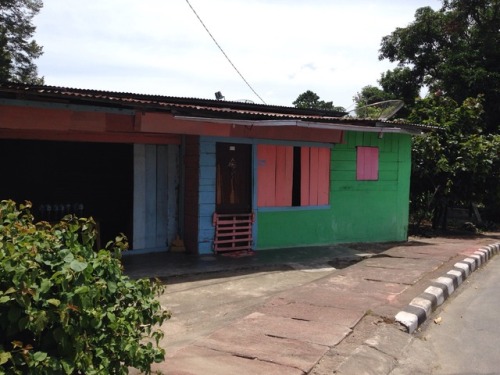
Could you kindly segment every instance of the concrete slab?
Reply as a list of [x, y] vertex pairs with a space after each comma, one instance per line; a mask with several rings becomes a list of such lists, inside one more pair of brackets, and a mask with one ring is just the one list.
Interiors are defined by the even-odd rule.
[[399, 247], [387, 250], [383, 253], [392, 257], [411, 258], [421, 258], [430, 259], [430, 258], [443, 261], [447, 261], [454, 257], [457, 253], [455, 249], [443, 248], [438, 248], [435, 246], [428, 246], [424, 247], [416, 247], [409, 249], [405, 247]]
[[313, 282], [313, 284], [319, 287], [326, 287], [330, 289], [343, 290], [350, 290], [351, 292], [362, 293], [382, 293], [399, 294], [405, 291], [409, 287], [403, 284], [380, 281], [367, 280], [363, 278], [363, 274], [353, 272], [353, 274], [345, 274], [335, 273], [330, 276], [325, 277]]
[[253, 333], [258, 332], [270, 336], [281, 338], [293, 339], [316, 344], [328, 346], [333, 346], [337, 344], [348, 335], [352, 331], [348, 327], [320, 322], [306, 321], [266, 315], [261, 313], [256, 312], [235, 323], [232, 327]]
[[395, 366], [396, 362], [394, 358], [373, 348], [363, 345], [356, 349], [348, 359], [340, 365], [336, 372], [337, 375], [373, 375], [388, 374]]
[[405, 254], [403, 249], [395, 249], [387, 252], [387, 255], [390, 255], [392, 257], [396, 257], [408, 259], [433, 259], [438, 261], [445, 262], [449, 261], [452, 257], [456, 255], [456, 253], [442, 254], [433, 254], [432, 252], [426, 253], [427, 252], [417, 253]]
[[154, 365], [152, 369], [153, 372], [157, 371], [165, 375], [236, 375], [234, 374], [243, 375], [267, 374], [280, 375], [304, 375], [303, 371], [300, 369], [262, 361], [251, 358], [246, 358], [206, 348], [195, 346], [190, 346], [178, 352], [176, 356], [161, 364]]
[[283, 293], [279, 296], [292, 302], [321, 306], [341, 308], [364, 312], [378, 305], [389, 301], [393, 295], [376, 293], [364, 294], [353, 294], [352, 292], [325, 288], [318, 288], [311, 285], [306, 285], [297, 290], [292, 290]]
[[424, 270], [435, 269], [442, 265], [443, 261], [435, 259], [427, 258], [413, 259], [415, 258], [403, 258], [381, 257], [365, 259], [362, 264], [363, 267], [372, 267], [388, 269], [406, 270], [408, 269], [413, 270], [415, 269], [420, 270]]
[[274, 363], [294, 368], [298, 368], [307, 373], [321, 358], [329, 348], [327, 346], [310, 343], [293, 339], [281, 338], [267, 335], [261, 332], [250, 332], [240, 325], [233, 325], [215, 332], [207, 338], [197, 342], [196, 345], [231, 354], [246, 358], [254, 358], [262, 361]]
[[258, 310], [258, 312], [271, 316], [283, 317], [297, 320], [321, 322], [327, 324], [334, 324], [344, 326], [350, 328], [354, 327], [364, 315], [364, 312], [355, 310], [333, 307], [319, 306], [303, 303], [291, 302], [282, 298], [274, 298], [266, 303], [265, 305]]
[[422, 270], [410, 269], [404, 270], [404, 272], [398, 272], [394, 269], [383, 268], [367, 267], [360, 267], [349, 271], [352, 276], [356, 276], [361, 277], [367, 280], [379, 281], [391, 283], [398, 283], [406, 285], [412, 285], [422, 278]]
[[382, 325], [377, 331], [375, 335], [369, 339], [365, 341], [365, 344], [371, 347], [392, 357], [397, 358], [401, 355], [407, 346], [410, 342], [413, 337], [395, 327], [390, 325]]

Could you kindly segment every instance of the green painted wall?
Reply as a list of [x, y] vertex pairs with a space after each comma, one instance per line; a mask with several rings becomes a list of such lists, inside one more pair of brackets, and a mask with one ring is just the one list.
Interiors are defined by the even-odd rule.
[[[268, 211], [262, 210], [257, 211], [257, 249], [314, 245], [321, 245], [337, 243], [403, 241], [407, 239], [411, 158], [411, 136], [403, 134], [385, 134], [380, 140], [377, 133], [364, 133], [346, 132], [345, 143], [336, 145], [332, 149], [330, 184], [330, 207], [322, 209], [289, 209]], [[379, 146], [379, 181], [356, 181], [356, 146]]]

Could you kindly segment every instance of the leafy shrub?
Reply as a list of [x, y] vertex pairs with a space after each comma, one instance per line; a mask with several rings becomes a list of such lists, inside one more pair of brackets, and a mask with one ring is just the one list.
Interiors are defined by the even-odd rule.
[[0, 206], [0, 374], [126, 374], [131, 366], [150, 374], [151, 363], [164, 360], [164, 350], [158, 347], [159, 340], [164, 336], [158, 326], [171, 316], [163, 310], [155, 296], [162, 291], [162, 286], [145, 279], [134, 281], [123, 275], [119, 257], [127, 245], [125, 237], [117, 237], [115, 241], [108, 244], [106, 249], [94, 250], [96, 235], [95, 223], [92, 219], [79, 218], [69, 215], [53, 226], [46, 222], [34, 223], [29, 201], [18, 207], [13, 201], [1, 201]]

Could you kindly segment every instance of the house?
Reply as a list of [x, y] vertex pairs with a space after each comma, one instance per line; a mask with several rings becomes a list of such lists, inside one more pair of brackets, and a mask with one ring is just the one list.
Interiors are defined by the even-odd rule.
[[2, 183], [0, 187], [0, 199], [32, 200], [36, 219], [55, 220], [69, 212], [93, 217], [98, 221], [103, 243], [122, 231], [128, 236], [135, 252], [166, 251], [178, 235], [183, 239], [188, 251], [201, 254], [251, 248], [255, 250], [354, 242], [405, 241], [407, 237], [412, 135], [430, 130], [425, 126], [380, 120], [348, 118], [341, 113], [239, 102], [146, 95], [7, 83], [0, 85], [0, 150]]

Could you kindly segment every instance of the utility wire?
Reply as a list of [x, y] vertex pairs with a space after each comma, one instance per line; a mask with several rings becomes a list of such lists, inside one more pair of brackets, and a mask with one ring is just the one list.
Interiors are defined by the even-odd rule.
[[200, 22], [207, 32], [211, 38], [220, 50], [231, 65], [255, 95], [261, 100], [263, 104], [267, 104], [261, 97], [253, 88], [240, 72], [233, 63], [230, 59], [216, 40], [202, 20], [188, 0], [186, 0], [187, 3]]

